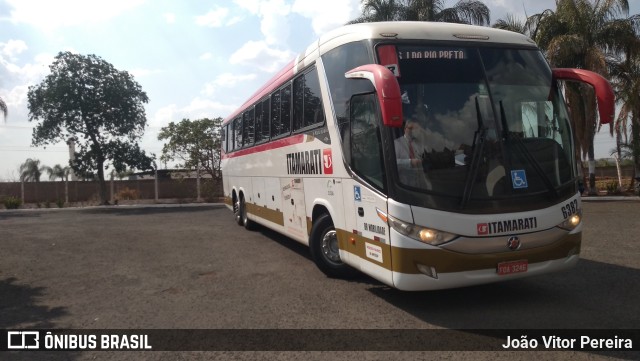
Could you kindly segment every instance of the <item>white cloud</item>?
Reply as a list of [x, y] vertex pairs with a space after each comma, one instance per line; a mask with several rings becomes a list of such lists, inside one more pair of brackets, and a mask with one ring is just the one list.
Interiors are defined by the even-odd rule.
[[213, 54], [211, 52], [207, 52], [203, 54], [198, 58], [201, 60], [209, 60], [213, 58]]
[[295, 56], [295, 54], [289, 50], [280, 50], [272, 48], [264, 41], [249, 41], [234, 53], [230, 57], [229, 62], [232, 64], [248, 65], [259, 69], [263, 71], [272, 73], [278, 70]]
[[142, 4], [147, 0], [113, 0], [101, 2], [96, 1], [76, 0], [60, 0], [52, 1], [30, 0], [7, 0], [8, 5], [13, 9], [10, 12], [10, 20], [15, 23], [26, 23], [47, 30], [68, 26], [75, 26], [83, 24], [92, 24], [110, 19], [119, 15]]
[[235, 110], [237, 105], [224, 104], [209, 99], [205, 99], [200, 97], [196, 97], [187, 105], [183, 107], [179, 107], [175, 104], [168, 105], [157, 110], [153, 116], [149, 118], [148, 127], [157, 129], [166, 126], [171, 122], [178, 122], [185, 118], [193, 120], [204, 118], [210, 118], [223, 117]]
[[39, 83], [49, 71], [48, 67], [53, 61], [54, 57], [49, 54], [43, 53], [36, 56], [31, 63], [20, 65], [14, 63], [12, 59], [4, 59], [4, 53], [0, 52], [0, 80], [2, 78], [0, 94], [10, 110], [12, 122], [17, 121], [26, 121], [28, 116], [27, 99], [28, 86]]
[[253, 15], [257, 15], [259, 12], [260, 4], [265, 0], [234, 0], [233, 2], [237, 5], [253, 14]]
[[225, 73], [218, 76], [215, 80], [208, 83], [206, 83], [201, 93], [207, 96], [213, 96], [218, 89], [223, 88], [231, 88], [238, 84], [238, 83], [250, 81], [256, 79], [257, 75], [253, 74], [236, 75], [229, 73]]
[[229, 14], [229, 8], [217, 8], [214, 10], [210, 10], [207, 14], [200, 16], [196, 16], [196, 24], [200, 26], [213, 27], [220, 27], [226, 24], [225, 19]]
[[174, 24], [176, 20], [176, 15], [173, 13], [164, 13], [163, 16], [164, 20], [165, 18], [166, 23], [170, 24]]
[[172, 121], [179, 121], [183, 118], [177, 119], [178, 108], [176, 104], [171, 104], [157, 110], [153, 116], [148, 118], [148, 126], [152, 128], [156, 128], [163, 127], [167, 125]]
[[136, 78], [163, 73], [165, 71], [158, 69], [157, 69], [135, 68], [127, 71], [134, 76]]
[[186, 117], [193, 120], [207, 117], [208, 118], [213, 118], [221, 116], [223, 117], [235, 110], [237, 105], [224, 104], [208, 99], [204, 99], [197, 96], [190, 104], [181, 110], [187, 115]]
[[256, 74], [236, 75], [229, 73], [225, 73], [218, 76], [214, 82], [217, 85], [227, 87], [231, 87], [235, 85], [240, 82], [252, 80], [256, 78]]
[[291, 11], [311, 20], [313, 30], [318, 35], [322, 34], [328, 31], [343, 25], [349, 21], [354, 19], [361, 15], [360, 4], [360, 0], [331, 0], [317, 1], [295, 0], [292, 6]]
[[290, 26], [288, 16], [291, 12], [291, 5], [282, 0], [235, 0], [234, 2], [240, 7], [261, 18], [260, 28], [265, 40], [269, 44], [274, 44], [288, 41]]
[[4, 58], [5, 56], [11, 59], [11, 60], [15, 60], [16, 56], [28, 49], [28, 48], [25, 42], [21, 40], [14, 40], [12, 39], [5, 43], [0, 43], [0, 55]]

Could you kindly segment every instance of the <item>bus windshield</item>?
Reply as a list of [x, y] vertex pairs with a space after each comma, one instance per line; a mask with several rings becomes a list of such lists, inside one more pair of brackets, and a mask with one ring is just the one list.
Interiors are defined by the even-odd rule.
[[[513, 49], [497, 47], [458, 47], [415, 45], [396, 45], [397, 61], [393, 70], [398, 78], [402, 95], [404, 123], [402, 128], [387, 128], [394, 140], [394, 156], [398, 187], [414, 193], [411, 199], [419, 198], [424, 206], [444, 210], [486, 208], [489, 203], [495, 212], [501, 205], [514, 204], [514, 200], [543, 198], [553, 200], [575, 194], [575, 173], [572, 138], [566, 109], [549, 67], [538, 49]], [[415, 192], [426, 193], [428, 197], [415, 197]]]

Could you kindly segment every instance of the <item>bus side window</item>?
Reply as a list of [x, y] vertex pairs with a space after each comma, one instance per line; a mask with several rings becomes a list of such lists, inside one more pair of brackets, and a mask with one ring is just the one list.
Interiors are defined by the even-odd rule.
[[227, 148], [227, 141], [226, 143], [227, 137], [226, 138], [227, 129], [226, 131], [227, 127], [226, 126], [222, 126], [224, 127], [221, 127], [220, 139], [222, 147], [222, 149], [225, 153], [228, 151]]
[[252, 108], [245, 112], [243, 116], [243, 128], [244, 126], [243, 135], [243, 146], [252, 146], [254, 141], [255, 130], [254, 115], [254, 109]]
[[274, 138], [280, 134], [282, 126], [281, 124], [280, 113], [281, 104], [280, 99], [280, 91], [276, 90], [271, 96], [271, 110], [270, 108], [271, 113], [270, 117], [271, 121], [271, 137]]
[[300, 129], [305, 127], [304, 110], [304, 101], [305, 83], [305, 79], [304, 74], [294, 79], [293, 84], [293, 130], [296, 131]]
[[242, 117], [240, 116], [233, 120], [234, 141], [234, 144], [233, 149], [236, 150], [240, 149], [242, 146]]
[[351, 151], [351, 166], [354, 171], [378, 189], [385, 189], [385, 174], [382, 161], [382, 157], [379, 125], [375, 94], [356, 95], [351, 99], [350, 110], [351, 121], [350, 123], [351, 137], [350, 145]]
[[315, 66], [311, 70], [296, 78], [293, 83], [293, 117], [294, 131], [316, 125], [323, 124], [325, 119], [322, 106], [321, 95], [318, 77]]
[[262, 102], [259, 102], [255, 104], [255, 143], [257, 144], [264, 140], [263, 136], [262, 124], [263, 126], [262, 118], [263, 114], [262, 107]]
[[264, 140], [268, 140], [270, 136], [270, 130], [269, 126], [270, 126], [269, 116], [270, 112], [269, 113], [270, 98], [266, 98], [262, 103], [261, 109], [262, 109], [261, 123], [261, 128], [262, 132], [261, 139]]
[[325, 120], [321, 94], [320, 85], [316, 69], [315, 67], [305, 75], [305, 86], [304, 109], [305, 126], [318, 125], [323, 124]]
[[283, 88], [282, 87], [281, 94], [281, 114], [280, 112], [281, 120], [281, 125], [282, 127], [278, 135], [289, 134], [291, 131], [291, 84], [289, 84]]

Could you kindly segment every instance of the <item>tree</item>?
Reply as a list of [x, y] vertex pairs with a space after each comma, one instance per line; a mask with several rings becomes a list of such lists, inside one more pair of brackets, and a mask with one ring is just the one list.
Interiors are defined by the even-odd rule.
[[118, 70], [111, 64], [95, 55], [81, 55], [68, 52], [59, 52], [50, 68], [51, 72], [39, 85], [29, 87], [28, 95], [29, 121], [41, 122], [33, 129], [32, 144], [38, 146], [74, 139], [78, 148], [75, 154], [75, 159], [70, 165], [77, 174], [86, 174], [96, 172], [100, 183], [100, 196], [103, 204], [108, 204], [107, 188], [104, 171], [111, 166], [117, 171], [123, 171], [127, 166], [143, 170], [152, 170], [152, 159], [141, 150], [137, 142], [142, 136], [147, 123], [143, 104], [148, 102], [148, 98], [139, 85], [128, 72]]
[[192, 121], [188, 119], [184, 119], [178, 123], [171, 122], [168, 126], [162, 128], [158, 136], [158, 140], [167, 140], [163, 147], [161, 161], [172, 161], [176, 160], [182, 162], [178, 166], [192, 170], [196, 170], [199, 168], [209, 174], [215, 179], [221, 178], [220, 169], [220, 150], [221, 146], [220, 131], [222, 122], [222, 118], [209, 119], [209, 117]]
[[20, 175], [20, 180], [24, 182], [32, 181], [39, 182], [42, 174], [47, 167], [40, 165], [40, 160], [28, 158], [23, 164], [21, 164], [19, 169]]
[[[553, 67], [565, 67], [580, 68], [596, 72], [608, 78], [607, 53], [621, 52], [628, 46], [627, 42], [633, 35], [633, 24], [620, 16], [628, 16], [628, 0], [591, 1], [587, 0], [556, 0], [556, 11], [548, 10], [535, 16], [539, 22], [534, 39], [545, 52], [547, 58]], [[591, 194], [595, 194], [595, 174], [594, 139], [596, 131], [599, 127], [593, 90], [586, 85], [566, 84], [565, 88], [567, 101], [570, 109], [570, 116], [576, 141], [583, 157], [587, 156], [589, 160], [589, 186]]]
[[488, 7], [480, 1], [468, 0], [460, 0], [452, 8], [446, 8], [444, 0], [362, 0], [363, 10], [362, 16], [349, 23], [357, 23], [381, 21], [397, 21], [401, 20], [414, 21], [422, 21], [445, 22], [484, 25], [490, 24], [490, 11]]
[[67, 166], [63, 167], [59, 164], [57, 164], [53, 166], [55, 167], [44, 167], [44, 168], [49, 175], [49, 179], [55, 181], [58, 177], [62, 180], [67, 180], [70, 173], [70, 167]]
[[8, 109], [6, 104], [4, 100], [1, 97], [0, 99], [0, 111], [3, 115], [3, 119], [6, 119], [8, 113]]
[[402, 18], [404, 14], [405, 8], [401, 1], [389, 0], [362, 0], [362, 16], [349, 22], [350, 24], [370, 22], [391, 21], [404, 20]]
[[[610, 72], [612, 76], [612, 81], [616, 94], [616, 98], [620, 108], [615, 124], [616, 144], [616, 151], [618, 159], [625, 159], [625, 156], [632, 159], [635, 167], [635, 177], [640, 177], [640, 58], [640, 34], [636, 34], [636, 36], [628, 41], [630, 46], [626, 50], [623, 57], [610, 62]], [[635, 15], [629, 19], [636, 24], [640, 23], [640, 15]], [[631, 130], [631, 140], [628, 133], [629, 127]]]

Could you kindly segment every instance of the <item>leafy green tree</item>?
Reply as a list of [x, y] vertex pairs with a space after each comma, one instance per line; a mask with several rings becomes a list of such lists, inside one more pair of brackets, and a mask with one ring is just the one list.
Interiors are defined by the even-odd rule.
[[412, 21], [422, 21], [445, 22], [484, 25], [490, 24], [490, 10], [483, 2], [472, 0], [459, 0], [453, 7], [447, 8], [444, 0], [362, 0], [363, 14], [359, 17], [349, 23], [359, 23], [381, 21], [399, 21], [403, 20]]
[[[628, 41], [634, 36], [633, 24], [627, 20], [629, 8], [627, 0], [592, 1], [588, 0], [556, 0], [556, 11], [548, 10], [536, 15], [538, 26], [534, 39], [545, 52], [547, 58], [553, 67], [565, 67], [580, 68], [596, 72], [608, 78], [607, 54], [622, 52], [628, 45]], [[567, 101], [571, 111], [570, 115], [577, 143], [583, 155], [588, 157], [590, 163], [589, 186], [591, 194], [596, 193], [594, 166], [594, 137], [599, 125], [597, 117], [595, 97], [591, 88], [585, 85], [567, 84], [565, 88]]]
[[21, 164], [19, 169], [20, 175], [20, 180], [24, 182], [32, 181], [39, 182], [42, 174], [48, 167], [40, 165], [40, 160], [29, 158], [22, 164]]
[[73, 138], [78, 149], [75, 154], [75, 159], [70, 165], [77, 174], [86, 174], [96, 172], [100, 183], [100, 196], [103, 204], [108, 204], [108, 196], [104, 170], [111, 166], [117, 171], [123, 171], [127, 166], [143, 170], [152, 169], [152, 160], [139, 146], [138, 141], [142, 136], [147, 122], [143, 104], [148, 102], [148, 97], [141, 87], [128, 72], [118, 70], [111, 64], [96, 55], [81, 55], [68, 52], [60, 52], [50, 67], [51, 73], [38, 85], [29, 87], [28, 95], [29, 121], [39, 121], [33, 131], [32, 144], [38, 146], [55, 143]]
[[200, 166], [200, 170], [209, 174], [215, 179], [221, 178], [220, 167], [220, 153], [221, 143], [220, 134], [222, 118], [209, 119], [209, 117], [192, 121], [188, 119], [184, 119], [178, 123], [171, 122], [168, 126], [162, 128], [158, 136], [158, 140], [167, 140], [163, 147], [161, 161], [179, 161], [178, 167], [181, 167], [192, 170], [197, 170]]

